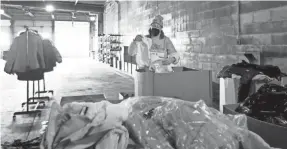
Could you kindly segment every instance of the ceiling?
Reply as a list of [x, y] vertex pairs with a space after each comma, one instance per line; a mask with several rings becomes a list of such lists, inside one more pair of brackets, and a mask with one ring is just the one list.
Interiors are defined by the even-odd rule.
[[[29, 19], [36, 20], [65, 20], [84, 21], [89, 20], [89, 17], [98, 14], [102, 14], [104, 11], [104, 6], [106, 1], [102, 1], [96, 0], [98, 1], [76, 0], [70, 0], [54, 1], [50, 0], [26, 1], [3, 0], [1, 1], [1, 7], [5, 12], [5, 14], [1, 15], [1, 19], [6, 19], [19, 20], [23, 19], [25, 20]], [[45, 8], [48, 4], [54, 6], [55, 10], [51, 13], [46, 11]]]

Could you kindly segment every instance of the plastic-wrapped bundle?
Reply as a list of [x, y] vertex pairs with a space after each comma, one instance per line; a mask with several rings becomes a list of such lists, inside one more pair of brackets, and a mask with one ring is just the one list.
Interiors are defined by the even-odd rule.
[[162, 64], [162, 60], [158, 60], [152, 63], [151, 64], [151, 70], [154, 70], [155, 73], [169, 73], [173, 71], [172, 67], [169, 65], [164, 65]]
[[134, 97], [120, 103], [125, 105], [130, 108], [129, 117], [125, 124], [129, 132], [130, 137], [138, 144], [144, 148], [151, 149], [216, 149], [222, 148], [229, 149], [237, 149], [241, 148], [246, 149], [266, 149], [270, 148], [258, 135], [249, 132], [246, 127], [246, 116], [242, 115], [230, 116], [226, 116], [214, 109], [207, 107], [203, 101], [193, 102], [189, 102], [170, 98], [158, 97]]

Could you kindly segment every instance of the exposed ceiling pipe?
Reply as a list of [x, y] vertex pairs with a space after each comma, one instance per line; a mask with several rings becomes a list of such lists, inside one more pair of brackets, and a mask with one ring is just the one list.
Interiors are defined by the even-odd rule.
[[[99, 5], [101, 4], [96, 5], [77, 3], [76, 7], [74, 3], [63, 2], [53, 1], [51, 1], [47, 2], [46, 0], [47, 5], [48, 3], [54, 6], [57, 6], [57, 8], [55, 8], [55, 11], [59, 10], [72, 11], [83, 11], [88, 12], [99, 13], [103, 12], [104, 8], [104, 5]], [[1, 1], [1, 5], [4, 6], [23, 6], [31, 8], [38, 8], [45, 9], [46, 4], [41, 1], [31, 1], [27, 2], [17, 1]]]
[[3, 9], [3, 13], [1, 8], [1, 15], [5, 16], [6, 17], [11, 19], [12, 18], [11, 15], [7, 14]]
[[33, 13], [31, 13], [29, 9], [25, 8], [21, 9], [25, 12], [25, 14], [30, 16], [31, 17], [35, 17]]
[[28, 11], [26, 12], [25, 13], [25, 14], [30, 16], [31, 17], [35, 17], [34, 14]]

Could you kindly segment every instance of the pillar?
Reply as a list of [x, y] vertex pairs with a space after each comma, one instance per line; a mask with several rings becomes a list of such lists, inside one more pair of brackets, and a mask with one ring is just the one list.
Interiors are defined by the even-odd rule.
[[52, 40], [54, 44], [55, 42], [55, 22], [56, 21], [52, 20]]

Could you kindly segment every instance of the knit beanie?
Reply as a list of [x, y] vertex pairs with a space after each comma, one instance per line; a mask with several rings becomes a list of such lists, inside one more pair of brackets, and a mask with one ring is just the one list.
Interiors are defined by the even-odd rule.
[[163, 17], [159, 15], [157, 16], [153, 19], [153, 20], [151, 24], [151, 27], [154, 28], [161, 30], [163, 27]]

